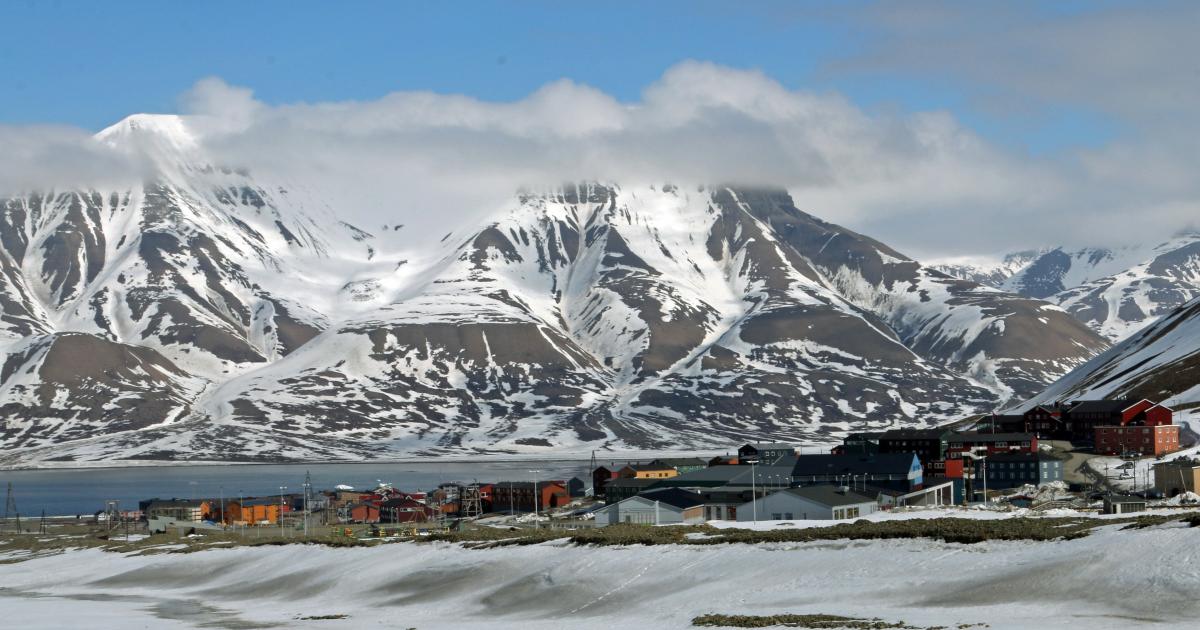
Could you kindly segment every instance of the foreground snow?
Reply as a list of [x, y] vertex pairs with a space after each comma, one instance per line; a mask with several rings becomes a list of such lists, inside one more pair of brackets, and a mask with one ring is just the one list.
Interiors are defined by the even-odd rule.
[[[577, 547], [558, 544], [471, 551], [447, 544], [395, 544], [371, 548], [261, 547], [135, 557], [94, 550], [72, 552], [6, 565], [0, 573], [0, 604], [13, 627], [67, 627], [85, 624], [118, 627], [194, 627], [204, 623], [227, 627], [287, 626], [437, 628], [609, 628], [637, 624], [657, 628], [686, 628], [694, 616], [707, 613], [741, 614], [820, 613], [879, 618], [921, 626], [986, 623], [993, 628], [1123, 628], [1152, 622], [1162, 627], [1191, 627], [1199, 608], [1200, 571], [1195, 564], [1196, 529], [1170, 525], [1128, 532], [1107, 526], [1080, 540], [1045, 543], [1016, 542], [963, 545], [920, 540], [850, 541], [750, 546]], [[345, 619], [303, 621], [304, 616], [348, 615]]]

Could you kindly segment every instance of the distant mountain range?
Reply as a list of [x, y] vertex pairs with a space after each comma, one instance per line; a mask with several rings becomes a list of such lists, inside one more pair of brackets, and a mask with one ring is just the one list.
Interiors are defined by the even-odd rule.
[[405, 211], [378, 226], [350, 225], [313, 189], [213, 163], [183, 117], [137, 115], [97, 135], [98, 141], [141, 154], [156, 167], [146, 180], [107, 190], [60, 188], [0, 200], [0, 350], [6, 353], [0, 370], [1, 464], [137, 459], [251, 460], [348, 459], [484, 453], [583, 454], [595, 449], [709, 448], [748, 438], [830, 441], [846, 431], [868, 427], [923, 426], [1026, 398], [1109, 346], [1104, 339], [1056, 306], [942, 274], [867, 237], [801, 212], [785, 192], [722, 186], [583, 184], [520, 192], [498, 214], [401, 244]]
[[1200, 233], [1184, 232], [1165, 242], [1152, 245], [1119, 248], [1047, 249], [1013, 253], [994, 263], [946, 262], [931, 266], [952, 276], [1057, 304], [1112, 342], [1120, 341], [1200, 295]]

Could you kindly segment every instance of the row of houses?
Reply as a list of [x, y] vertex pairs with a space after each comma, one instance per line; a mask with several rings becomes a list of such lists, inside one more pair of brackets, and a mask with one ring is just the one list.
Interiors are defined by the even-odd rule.
[[1096, 453], [1117, 456], [1156, 456], [1180, 450], [1180, 427], [1174, 423], [1174, 411], [1165, 405], [1145, 399], [1114, 399], [1077, 401], [1036, 406], [1018, 415], [995, 415], [990, 418], [991, 425], [1002, 431], [1017, 431], [1034, 434], [1044, 439], [1066, 440], [1092, 444]]
[[282, 497], [244, 498], [223, 500], [215, 499], [152, 499], [139, 502], [139, 509], [145, 521], [158, 518], [181, 522], [199, 523], [204, 522], [223, 522], [227, 524], [244, 524], [269, 525], [279, 523], [280, 517], [293, 511], [293, 503], [286, 495]]

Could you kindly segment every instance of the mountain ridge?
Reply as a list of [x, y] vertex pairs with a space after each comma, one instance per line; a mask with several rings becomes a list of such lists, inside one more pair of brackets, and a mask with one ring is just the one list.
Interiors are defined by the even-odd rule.
[[[1056, 306], [946, 277], [874, 240], [800, 211], [786, 192], [713, 186], [583, 184], [521, 192], [482, 223], [453, 226], [442, 240], [405, 236], [402, 215], [375, 230], [349, 224], [304, 185], [256, 178], [248, 170], [213, 166], [183, 119], [134, 117], [98, 137], [159, 165], [145, 181], [124, 189], [33, 194], [2, 200], [0, 279], [0, 347], [6, 352], [0, 402], [6, 416], [3, 463], [129, 459], [341, 459], [476, 453], [535, 453], [710, 446], [756, 437], [821, 441], [864, 427], [920, 426], [994, 408], [1008, 399], [1030, 395], [1108, 344]], [[70, 355], [84, 344], [111, 362], [97, 373], [71, 374]], [[124, 407], [78, 408], [102, 386], [119, 401], [159, 404], [157, 412]], [[108, 413], [160, 418], [134, 427], [114, 424]]]

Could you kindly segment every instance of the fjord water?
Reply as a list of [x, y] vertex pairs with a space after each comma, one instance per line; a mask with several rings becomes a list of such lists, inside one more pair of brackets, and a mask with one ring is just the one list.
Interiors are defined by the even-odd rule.
[[121, 510], [137, 509], [139, 500], [154, 498], [236, 498], [240, 496], [278, 496], [282, 486], [288, 494], [301, 492], [306, 473], [310, 474], [314, 490], [327, 490], [339, 485], [348, 485], [357, 490], [373, 489], [381, 481], [403, 490], [431, 490], [445, 482], [525, 481], [554, 479], [587, 478], [588, 461], [575, 460], [549, 461], [367, 463], [167, 466], [116, 468], [0, 471], [0, 491], [11, 481], [19, 513], [25, 517], [39, 516], [44, 509], [47, 515], [89, 515], [104, 509], [106, 500], [118, 500]]

